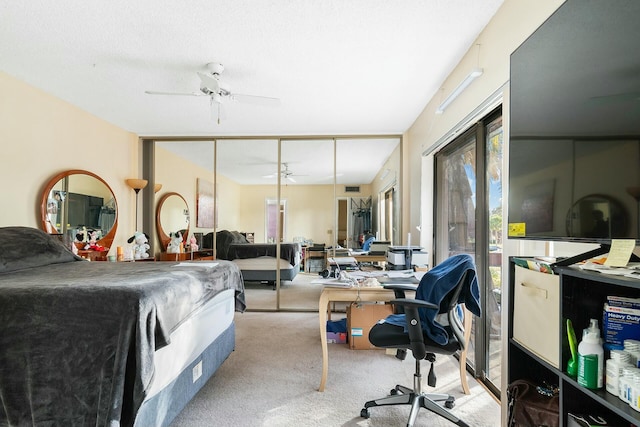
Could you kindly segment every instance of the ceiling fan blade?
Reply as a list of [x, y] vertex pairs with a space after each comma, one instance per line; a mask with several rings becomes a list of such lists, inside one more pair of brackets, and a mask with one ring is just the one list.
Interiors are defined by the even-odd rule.
[[288, 175], [287, 177], [286, 175], [286, 179], [294, 183], [296, 183], [296, 181], [293, 177], [292, 179], [292, 176]]
[[201, 87], [205, 87], [211, 91], [217, 94], [220, 90], [220, 84], [218, 80], [214, 77], [210, 75], [205, 74], [201, 72], [197, 73], [201, 80]]
[[229, 95], [230, 99], [239, 102], [257, 105], [272, 106], [277, 106], [281, 104], [280, 98], [269, 97], [265, 96], [252, 95], [242, 94], [236, 94], [234, 93]]
[[150, 91], [148, 89], [145, 93], [153, 95], [159, 95], [180, 96], [207, 96], [207, 95], [201, 92], [174, 92], [154, 91]]

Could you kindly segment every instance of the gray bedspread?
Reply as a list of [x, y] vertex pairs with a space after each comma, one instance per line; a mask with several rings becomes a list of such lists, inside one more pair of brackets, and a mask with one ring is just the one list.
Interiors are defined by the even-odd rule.
[[195, 266], [180, 266], [172, 262], [92, 262], [76, 261], [0, 273], [0, 426], [114, 426], [131, 424], [153, 377], [153, 359], [155, 350], [168, 344], [171, 332], [195, 310], [224, 289], [236, 289], [236, 311], [245, 310], [243, 281], [239, 269], [231, 262], [219, 261], [216, 267], [206, 267], [204, 262], [194, 262]]

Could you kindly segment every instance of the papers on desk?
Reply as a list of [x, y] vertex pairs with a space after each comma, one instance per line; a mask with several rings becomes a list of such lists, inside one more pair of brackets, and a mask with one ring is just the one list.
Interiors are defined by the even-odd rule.
[[361, 251], [355, 250], [351, 250], [349, 251], [351, 256], [366, 255], [370, 254], [369, 253], [369, 251]]
[[580, 264], [579, 267], [584, 270], [593, 271], [598, 272], [603, 274], [614, 275], [636, 278], [640, 278], [640, 263], [629, 263], [624, 267], [614, 267], [588, 261], [583, 264]]
[[348, 265], [357, 264], [357, 260], [355, 258], [351, 257], [330, 257], [329, 256], [328, 261], [330, 265]]
[[412, 270], [392, 270], [390, 271], [386, 271], [386, 277], [379, 280], [382, 283], [392, 284], [390, 283], [400, 284], [404, 283], [417, 284], [420, 282], [426, 271], [419, 271], [415, 272]]
[[413, 270], [391, 270], [385, 272], [386, 275], [391, 278], [397, 278], [413, 276], [414, 274]]
[[319, 284], [325, 286], [332, 287], [349, 288], [353, 287], [353, 281], [344, 281], [339, 279], [331, 278], [323, 279], [325, 278], [319, 278], [312, 281], [311, 280], [311, 284]]

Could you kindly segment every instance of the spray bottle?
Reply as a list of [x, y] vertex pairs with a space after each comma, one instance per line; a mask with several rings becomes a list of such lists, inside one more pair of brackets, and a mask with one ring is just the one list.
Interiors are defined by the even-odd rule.
[[604, 352], [597, 319], [590, 319], [590, 326], [583, 330], [583, 336], [582, 340], [578, 346], [578, 371], [577, 380], [578, 384], [590, 389], [597, 389], [603, 387], [604, 366]]

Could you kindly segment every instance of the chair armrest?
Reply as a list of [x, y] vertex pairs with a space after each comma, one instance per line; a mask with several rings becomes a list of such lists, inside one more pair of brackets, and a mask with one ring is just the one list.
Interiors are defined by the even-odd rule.
[[422, 300], [416, 299], [398, 298], [400, 299], [395, 299], [389, 302], [395, 304], [400, 305], [404, 307], [419, 308], [424, 308], [437, 309], [440, 307], [433, 303]]
[[418, 286], [418, 284], [410, 284], [407, 283], [403, 284], [384, 284], [383, 287], [385, 289], [399, 290], [408, 291], [416, 291]]
[[415, 358], [418, 360], [424, 359], [426, 355], [426, 348], [424, 342], [422, 327], [418, 311], [418, 308], [427, 308], [436, 309], [439, 307], [432, 303], [426, 301], [415, 299], [400, 298], [389, 301], [393, 304], [401, 307], [405, 315], [406, 326], [409, 337], [411, 350]]
[[[416, 291], [419, 284], [385, 284], [382, 288], [392, 290], [394, 291], [394, 295], [396, 299], [404, 299], [406, 295], [405, 296], [405, 291]], [[395, 310], [394, 313], [399, 314], [405, 313], [402, 306], [395, 306]]]

